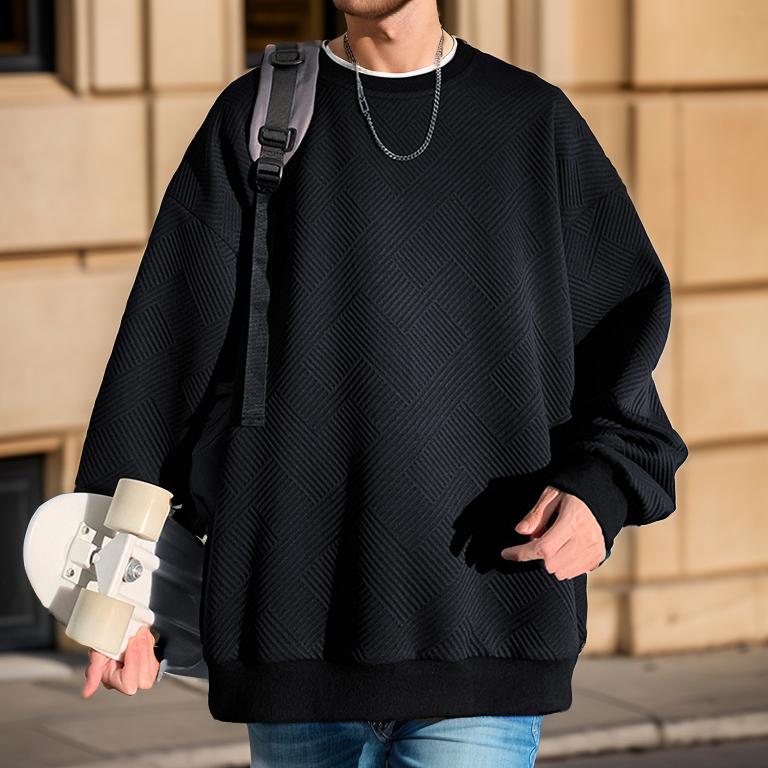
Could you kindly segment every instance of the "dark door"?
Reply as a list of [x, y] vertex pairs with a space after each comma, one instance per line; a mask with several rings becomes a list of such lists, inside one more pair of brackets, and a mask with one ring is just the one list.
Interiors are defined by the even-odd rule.
[[54, 646], [54, 619], [38, 601], [26, 577], [23, 564], [23, 542], [28, 522], [36, 509], [42, 502], [43, 454], [15, 457], [0, 460], [0, 651], [50, 648]]

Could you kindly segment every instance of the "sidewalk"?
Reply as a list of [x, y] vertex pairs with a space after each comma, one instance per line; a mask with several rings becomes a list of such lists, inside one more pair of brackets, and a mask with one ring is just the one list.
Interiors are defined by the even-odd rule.
[[[101, 688], [89, 701], [78, 695], [83, 683], [84, 657], [49, 653], [0, 653], [0, 768], [59, 766], [90, 768], [246, 768], [250, 762], [246, 725], [214, 721], [207, 710], [205, 682], [166, 677], [155, 687], [131, 697]], [[573, 705], [569, 711], [546, 716], [537, 766], [548, 758], [630, 749], [648, 749], [704, 742], [768, 736], [768, 644], [725, 650], [640, 659], [582, 657], [575, 668]]]

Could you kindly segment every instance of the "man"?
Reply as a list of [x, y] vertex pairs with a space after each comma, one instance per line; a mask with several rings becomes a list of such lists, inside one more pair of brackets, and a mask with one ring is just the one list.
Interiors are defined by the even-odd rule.
[[[165, 193], [92, 415], [75, 488], [110, 493], [121, 475], [158, 483], [211, 517], [200, 629], [210, 676], [209, 707], [215, 719], [248, 723], [254, 765], [480, 765], [533, 765], [544, 715], [570, 708], [572, 671], [586, 640], [586, 575], [604, 562], [621, 527], [661, 521], [675, 509], [674, 475], [688, 448], [667, 419], [651, 375], [666, 342], [670, 319], [670, 283], [618, 174], [580, 114], [559, 88], [444, 31], [433, 0], [336, 0], [347, 21], [347, 34], [323, 44], [312, 122], [269, 202], [270, 262], [259, 288], [269, 294], [269, 324], [261, 337], [266, 353], [254, 379], [244, 376], [242, 342], [254, 296], [239, 292], [250, 280], [249, 215], [253, 202], [246, 134], [258, 72], [248, 72], [225, 87], [194, 138]], [[137, 635], [122, 667], [92, 652], [84, 696], [103, 684], [130, 693], [152, 685], [157, 669], [151, 633]], [[240, 423], [240, 396], [258, 383], [265, 396], [263, 424]]]

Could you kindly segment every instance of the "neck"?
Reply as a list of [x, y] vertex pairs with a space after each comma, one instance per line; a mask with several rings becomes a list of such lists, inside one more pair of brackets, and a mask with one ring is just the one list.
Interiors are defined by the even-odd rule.
[[[413, 2], [407, 4], [394, 13], [384, 17], [368, 18], [345, 13], [349, 43], [355, 58], [360, 66], [370, 70], [394, 73], [410, 71], [434, 64], [435, 56], [441, 33], [441, 25], [435, 2]], [[348, 60], [342, 35], [328, 42], [331, 50], [341, 58]], [[449, 33], [443, 33], [443, 55], [448, 52], [452, 44]]]

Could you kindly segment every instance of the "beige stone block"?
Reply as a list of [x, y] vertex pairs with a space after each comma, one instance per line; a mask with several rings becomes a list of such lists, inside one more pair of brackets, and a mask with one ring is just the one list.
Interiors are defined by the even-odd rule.
[[687, 501], [684, 518], [685, 533], [681, 540], [683, 568], [686, 574], [729, 573], [768, 567], [768, 484], [764, 481], [768, 474], [768, 443], [756, 443], [697, 450], [691, 454], [687, 463]]
[[56, 433], [58, 444], [57, 449], [44, 452], [43, 463], [43, 471], [42, 494], [44, 501], [62, 492], [61, 483], [61, 479], [63, 471], [63, 452], [64, 436], [60, 433]]
[[18, 456], [32, 453], [45, 454], [43, 465], [43, 498], [48, 499], [56, 495], [72, 491], [82, 449], [85, 430], [73, 430], [68, 432], [55, 433], [47, 435], [0, 441], [0, 455]]
[[144, 24], [142, 0], [90, 0], [89, 8], [92, 33], [92, 88], [99, 91], [118, 90], [136, 90], [143, 87], [144, 75], [143, 69], [144, 53]]
[[55, 434], [44, 434], [16, 437], [12, 437], [0, 440], [0, 459], [33, 454], [48, 453], [52, 453], [60, 450], [62, 445], [62, 436]]
[[679, 144], [679, 98], [668, 94], [652, 94], [633, 97], [633, 128], [630, 134], [634, 140], [633, 174], [631, 191], [644, 225], [674, 288], [680, 281], [680, 222], [685, 209], [681, 186], [682, 170], [682, 155]]
[[[685, 535], [684, 512], [690, 505], [686, 491], [688, 487], [687, 467], [688, 463], [684, 462], [675, 475], [675, 509], [667, 518], [646, 525], [629, 526], [622, 531], [623, 538], [629, 530], [635, 534], [632, 543], [631, 578], [635, 581], [663, 578], [673, 578], [683, 573], [682, 544]], [[673, 300], [672, 322], [667, 342], [653, 376], [663, 406], [671, 423], [687, 443], [689, 438], [682, 430], [680, 409], [679, 404], [684, 395], [677, 371], [677, 353], [680, 345], [677, 300], [677, 296]]]
[[81, 258], [77, 252], [68, 252], [64, 251], [58, 252], [53, 251], [39, 254], [0, 254], [0, 274], [5, 280], [16, 274], [23, 276], [29, 276], [37, 274], [43, 277], [61, 272], [70, 273], [80, 264]]
[[768, 638], [768, 573], [758, 574], [756, 582], [758, 610], [758, 637], [765, 639]]
[[629, 15], [628, 0], [541, 0], [539, 4], [539, 40], [541, 48], [539, 72], [544, 78], [562, 85], [610, 85], [626, 82], [628, 75], [628, 61], [626, 41]]
[[686, 461], [676, 474], [676, 510], [666, 518], [644, 526], [634, 526], [635, 534], [631, 571], [633, 581], [638, 582], [679, 578], [683, 572], [683, 554], [686, 531], [684, 510], [691, 506], [683, 503], [683, 490], [686, 486], [685, 479]]
[[681, 433], [691, 442], [762, 437], [768, 430], [768, 398], [765, 391], [768, 378], [768, 358], [765, 354], [765, 330], [768, 326], [768, 290], [753, 289], [740, 291], [678, 296], [677, 303], [680, 331], [680, 342], [677, 351], [681, 397], [678, 420]]
[[153, 212], [158, 211], [161, 200], [173, 173], [178, 166], [186, 149], [217, 97], [219, 91], [209, 91], [201, 93], [169, 94], [157, 95], [153, 100], [152, 108], [153, 180]]
[[[508, 0], [484, 0], [483, 4], [474, 0], [455, 0], [453, 6], [456, 29], [449, 31], [471, 41], [473, 45], [499, 58], [510, 61], [512, 52], [513, 8]], [[493, 19], [493, 23], [489, 23], [489, 19]]]
[[[683, 574], [683, 542], [685, 535], [685, 510], [691, 507], [687, 490], [690, 481], [687, 474], [688, 461], [678, 469], [675, 478], [675, 510], [666, 518], [644, 526], [625, 526], [617, 538], [610, 559], [596, 571], [601, 585], [610, 581], [641, 581], [664, 578], [676, 578]], [[677, 313], [675, 300], [672, 324], [668, 341], [653, 375], [662, 404], [672, 424], [687, 443], [687, 435], [683, 433], [680, 424], [678, 403], [682, 396], [679, 378], [677, 374]]]
[[610, 557], [595, 570], [588, 574], [588, 578], [590, 587], [597, 590], [609, 587], [613, 587], [625, 584], [632, 577], [636, 535], [637, 531], [634, 527], [628, 526], [623, 528], [615, 538]]
[[143, 248], [128, 249], [91, 250], [84, 253], [81, 260], [82, 266], [89, 271], [103, 271], [127, 273], [136, 272], [144, 252]]
[[47, 275], [31, 268], [26, 275], [16, 267], [5, 272], [0, 264], [0, 357], [3, 361], [0, 372], [0, 439], [37, 433], [64, 432], [82, 428], [87, 424], [135, 274], [131, 271], [89, 270], [75, 266]]
[[660, 399], [670, 421], [677, 429], [680, 412], [680, 403], [683, 395], [677, 370], [678, 359], [677, 350], [679, 348], [680, 324], [679, 314], [677, 310], [678, 295], [673, 289], [672, 304], [672, 314], [668, 336], [657, 365], [652, 374]]
[[91, 34], [89, 4], [90, 0], [57, 0], [55, 8], [55, 24], [56, 76], [74, 92], [78, 94], [86, 94], [90, 86]]
[[584, 118], [601, 146], [628, 187], [632, 186], [631, 170], [630, 141], [632, 120], [630, 97], [619, 93], [583, 93], [563, 86], [564, 92]]
[[619, 642], [623, 596], [621, 591], [590, 586], [592, 577], [590, 573], [587, 600], [588, 604], [587, 617], [587, 640], [582, 653], [586, 655], [600, 655], [610, 653], [615, 653]]
[[660, 583], [634, 586], [628, 594], [629, 620], [625, 627], [624, 645], [629, 652], [637, 654], [703, 649], [740, 641], [765, 641], [766, 604], [765, 597], [765, 575], [726, 576], [673, 583]]
[[644, 86], [765, 83], [768, 78], [768, 47], [765, 43], [768, 26], [768, 4], [763, 0], [644, 0], [632, 3], [633, 57], [633, 79], [636, 84]]
[[689, 286], [744, 282], [768, 279], [768, 218], [764, 215], [768, 206], [768, 188], [765, 183], [768, 167], [768, 93], [690, 94], [680, 99], [679, 144], [683, 167], [682, 180], [682, 281]]
[[72, 492], [74, 489], [76, 476], [84, 442], [85, 434], [85, 429], [80, 430], [75, 430], [65, 433], [61, 450], [60, 469], [60, 473], [57, 479], [60, 490], [57, 492]]
[[[506, 55], [502, 53], [501, 57], [523, 68], [538, 72], [540, 68], [539, 24], [540, 10], [540, 0], [508, 0], [507, 9], [511, 16], [511, 21], [507, 25], [510, 37], [509, 49]], [[458, 34], [466, 39], [475, 40], [472, 36], [464, 32], [464, 26]], [[473, 4], [473, 0], [463, 0], [467, 5]]]
[[180, 87], [207, 88], [225, 85], [229, 79], [227, 46], [229, 26], [225, 15], [231, 6], [223, 0], [148, 0], [149, 50], [149, 81], [153, 90], [171, 89]]
[[0, 230], [3, 234], [0, 248], [5, 252], [70, 248], [143, 242], [148, 232], [146, 110], [141, 97], [116, 97], [102, 100], [86, 98], [47, 104], [0, 105], [0, 177], [10, 182], [0, 186]]
[[224, 47], [225, 63], [225, 80], [232, 80], [247, 71], [246, 62], [245, 2], [241, 0], [224, 0], [224, 30], [225, 42]]
[[44, 103], [48, 104], [55, 101], [71, 102], [72, 96], [71, 91], [56, 74], [49, 72], [4, 72], [0, 78], [0, 107], [17, 104], [32, 103]]

